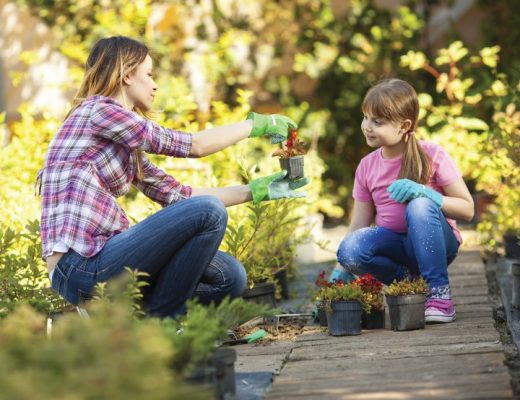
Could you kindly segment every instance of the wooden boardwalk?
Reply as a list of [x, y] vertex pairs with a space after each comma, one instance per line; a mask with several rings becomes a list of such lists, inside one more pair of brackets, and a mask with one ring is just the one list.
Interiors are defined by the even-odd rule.
[[463, 251], [449, 270], [458, 321], [449, 324], [427, 325], [424, 330], [397, 332], [389, 330], [364, 331], [358, 336], [333, 337], [319, 330], [306, 332], [297, 338], [270, 390], [265, 395], [264, 399], [433, 399], [513, 399], [508, 369], [503, 363], [504, 357], [499, 336], [494, 327], [492, 309], [487, 297], [487, 283], [481, 258], [477, 251]]

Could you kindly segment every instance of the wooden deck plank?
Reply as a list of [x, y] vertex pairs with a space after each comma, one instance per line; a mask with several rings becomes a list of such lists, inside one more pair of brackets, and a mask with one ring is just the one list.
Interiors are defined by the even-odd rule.
[[265, 398], [272, 399], [411, 399], [513, 399], [508, 369], [504, 364], [504, 354], [498, 333], [495, 329], [483, 264], [478, 251], [462, 251], [449, 270], [452, 292], [457, 313], [457, 321], [449, 324], [428, 325], [423, 330], [396, 332], [389, 330], [363, 331], [360, 336], [332, 337], [322, 330], [309, 331], [299, 336], [288, 358]]

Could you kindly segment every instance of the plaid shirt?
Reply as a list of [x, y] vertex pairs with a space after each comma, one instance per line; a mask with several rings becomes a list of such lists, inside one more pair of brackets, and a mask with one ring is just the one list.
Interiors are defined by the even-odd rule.
[[191, 196], [191, 187], [183, 185], [156, 167], [143, 154], [142, 165], [144, 180], [138, 181], [135, 177], [135, 148], [151, 153], [180, 157], [188, 157], [192, 142], [191, 135], [162, 127], [124, 108], [112, 99], [100, 96], [94, 96], [85, 100], [66, 120], [50, 143], [43, 168], [39, 171], [36, 184], [40, 184], [42, 199], [41, 233], [44, 258], [51, 254], [55, 245], [61, 242], [87, 258], [99, 253], [109, 238], [129, 228], [129, 222], [124, 212], [117, 203], [116, 198], [126, 194], [132, 183], [148, 197], [164, 206]]

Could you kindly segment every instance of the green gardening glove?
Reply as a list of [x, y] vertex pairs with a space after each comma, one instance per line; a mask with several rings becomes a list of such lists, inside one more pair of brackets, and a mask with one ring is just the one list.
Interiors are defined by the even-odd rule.
[[270, 115], [266, 115], [250, 112], [247, 116], [247, 120], [253, 120], [253, 127], [249, 136], [250, 137], [270, 136], [272, 144], [279, 143], [287, 139], [289, 131], [297, 128], [297, 124], [290, 118], [280, 115], [274, 114]]
[[417, 198], [422, 197], [428, 198], [438, 205], [439, 209], [443, 203], [443, 198], [442, 194], [424, 185], [420, 184], [408, 179], [398, 179], [391, 184], [387, 189], [390, 194], [390, 198], [400, 203], [405, 203]]
[[284, 178], [288, 172], [284, 170], [269, 176], [256, 179], [250, 182], [249, 185], [251, 190], [254, 204], [262, 201], [279, 199], [284, 198], [297, 198], [307, 196], [306, 192], [297, 192], [293, 190], [305, 186], [308, 182], [308, 178], [302, 178], [295, 180], [286, 180]]

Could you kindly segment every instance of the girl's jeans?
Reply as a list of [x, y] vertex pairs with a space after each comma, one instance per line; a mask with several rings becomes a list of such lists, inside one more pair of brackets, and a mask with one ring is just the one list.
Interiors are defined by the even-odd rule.
[[147, 280], [150, 284], [144, 291], [148, 314], [161, 317], [172, 317], [185, 311], [185, 301], [196, 296], [201, 303], [219, 302], [227, 295], [234, 297], [240, 296], [246, 288], [246, 275], [243, 265], [228, 254], [217, 251], [226, 229], [228, 214], [221, 201], [211, 196], [197, 196], [170, 205], [166, 207], [125, 231], [114, 236], [108, 241], [100, 253], [90, 258], [83, 257], [71, 249], [59, 261], [54, 271], [52, 279], [52, 288], [72, 304], [77, 304], [92, 297], [92, 292], [96, 283], [106, 281], [120, 274], [127, 266], [147, 273], [151, 276]]
[[425, 198], [417, 198], [408, 203], [406, 210], [406, 221], [408, 228], [407, 233], [398, 233], [382, 227], [368, 227], [357, 230], [347, 235], [340, 244], [337, 254], [338, 262], [346, 268], [348, 272], [358, 275], [369, 273], [385, 284], [389, 284], [394, 280], [400, 280], [408, 276], [422, 275], [431, 289], [445, 287], [449, 284], [447, 268], [457, 255], [459, 244], [451, 228], [439, 207], [432, 200]]

